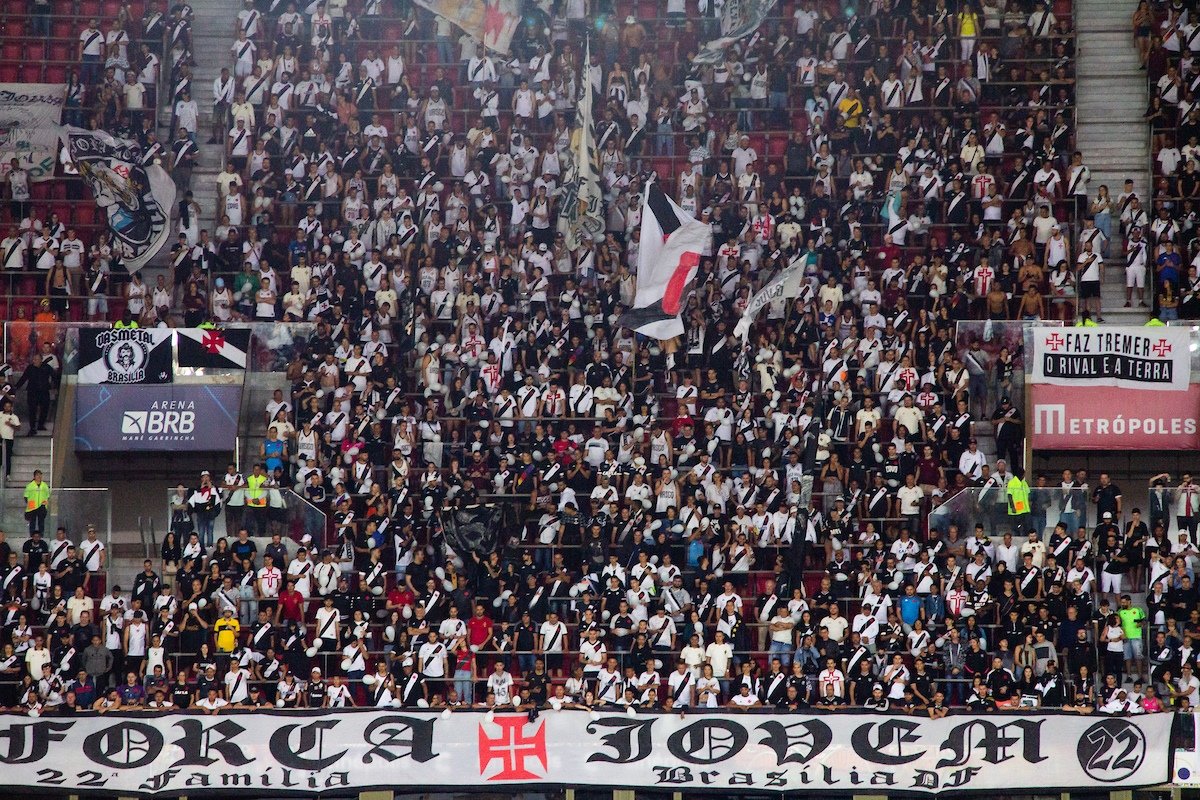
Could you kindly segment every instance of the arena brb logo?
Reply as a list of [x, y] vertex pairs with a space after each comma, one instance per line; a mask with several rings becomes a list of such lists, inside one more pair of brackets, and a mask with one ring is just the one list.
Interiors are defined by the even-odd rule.
[[1077, 755], [1080, 765], [1088, 776], [1100, 782], [1115, 783], [1128, 779], [1137, 772], [1145, 760], [1147, 745], [1144, 733], [1136, 726], [1123, 719], [1109, 719], [1097, 723], [1086, 730], [1077, 745]]
[[122, 416], [121, 433], [128, 437], [148, 437], [180, 439], [194, 434], [196, 420], [195, 403], [191, 401], [155, 401], [147, 411], [125, 411]]
[[[544, 722], [538, 725], [530, 736], [525, 736], [524, 729], [529, 719], [525, 715], [517, 716], [494, 717], [489, 723], [500, 729], [497, 737], [490, 737], [485, 729], [487, 722], [481, 722], [478, 726], [479, 773], [482, 777], [495, 761], [499, 761], [502, 769], [485, 779], [490, 781], [505, 780], [541, 780], [548, 769]], [[533, 759], [541, 765], [543, 775], [532, 772], [526, 768], [526, 759]]]

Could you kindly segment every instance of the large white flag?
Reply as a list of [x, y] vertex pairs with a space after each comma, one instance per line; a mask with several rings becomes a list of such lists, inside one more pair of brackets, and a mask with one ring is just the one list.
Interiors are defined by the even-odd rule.
[[[604, 229], [602, 213], [602, 196], [596, 164], [593, 111], [593, 81], [585, 79], [583, 94], [577, 110], [577, 127], [574, 132], [570, 157], [565, 160], [565, 174], [562, 186], [558, 228], [563, 235], [566, 247], [572, 251], [578, 247], [585, 234], [592, 237], [598, 236]], [[590, 41], [583, 64], [590, 64]]]
[[623, 327], [631, 328], [644, 335], [662, 340], [681, 335], [684, 330], [680, 315], [685, 294], [695, 275], [702, 256], [711, 251], [713, 229], [688, 214], [667, 196], [655, 182], [650, 182], [644, 191], [641, 221], [641, 231], [634, 307], [624, 314], [618, 323]]
[[520, 23], [520, 11], [516, 0], [413, 0], [416, 4], [448, 20], [490, 50], [505, 54], [509, 52], [512, 39]]
[[780, 299], [789, 300], [799, 295], [803, 278], [803, 262], [797, 259], [781, 271], [751, 298], [741, 318], [735, 327], [734, 333], [746, 342], [751, 326], [761, 310], [774, 301]]

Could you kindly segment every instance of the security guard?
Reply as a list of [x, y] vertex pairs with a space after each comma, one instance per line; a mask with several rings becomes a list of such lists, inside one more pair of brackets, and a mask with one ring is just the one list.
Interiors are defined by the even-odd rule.
[[1014, 535], [1020, 535], [1023, 531], [1028, 530], [1031, 523], [1030, 487], [1023, 477], [1023, 473], [1019, 470], [1014, 468], [1012, 475], [1006, 485], [1006, 490], [1008, 505], [1008, 513]]

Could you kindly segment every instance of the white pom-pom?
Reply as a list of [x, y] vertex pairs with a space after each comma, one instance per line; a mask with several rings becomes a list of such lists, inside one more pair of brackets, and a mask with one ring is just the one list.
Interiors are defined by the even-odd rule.
[[283, 708], [285, 704], [284, 698], [280, 698], [275, 701], [275, 703], [276, 707], [281, 708]]
[[391, 643], [395, 640], [396, 630], [394, 625], [387, 625], [384, 629], [383, 635], [385, 642]]
[[195, 602], [191, 602], [188, 607], [189, 611], [194, 611], [198, 610], [198, 604]]
[[404, 619], [411, 619], [413, 615], [412, 607], [407, 605], [402, 608], [402, 615]]
[[306, 655], [311, 658], [316, 656], [319, 652], [319, 648], [314, 645], [306, 649]]
[[362, 680], [363, 684], [367, 686], [374, 686], [377, 681], [375, 674], [365, 674]]
[[381, 596], [384, 592], [383, 586], [377, 585], [372, 587], [371, 588], [371, 593], [376, 596]]
[[429, 708], [429, 702], [423, 698], [419, 698], [417, 701], [417, 707], [422, 708]]

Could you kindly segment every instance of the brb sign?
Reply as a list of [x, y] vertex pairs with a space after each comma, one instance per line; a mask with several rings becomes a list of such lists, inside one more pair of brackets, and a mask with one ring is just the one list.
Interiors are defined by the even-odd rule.
[[176, 383], [167, 385], [78, 385], [77, 390], [75, 444], [78, 451], [137, 452], [141, 451], [212, 452], [232, 450], [236, 441], [242, 389], [241, 385], [187, 384]]

